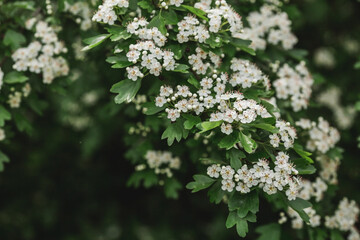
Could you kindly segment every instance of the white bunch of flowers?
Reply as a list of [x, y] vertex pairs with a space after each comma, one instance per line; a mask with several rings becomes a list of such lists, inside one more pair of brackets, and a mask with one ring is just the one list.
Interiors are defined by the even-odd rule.
[[[156, 174], [166, 174], [167, 177], [172, 177], [173, 173], [172, 174], [172, 170], [176, 170], [180, 169], [181, 162], [179, 158], [177, 157], [173, 157], [171, 152], [165, 151], [156, 151], [150, 150], [146, 153], [145, 157], [147, 164], [150, 169], [154, 169]], [[138, 170], [142, 170], [146, 168], [147, 167], [143, 165], [139, 165], [135, 168]]]
[[288, 149], [292, 147], [297, 136], [296, 135], [296, 130], [291, 126], [289, 122], [286, 122], [282, 120], [277, 120], [275, 125], [278, 129], [279, 131], [280, 132], [269, 135], [270, 140], [270, 144], [274, 147], [279, 147], [279, 146], [281, 142], [283, 143], [285, 148]]
[[337, 174], [337, 170], [340, 164], [340, 159], [337, 157], [334, 159], [329, 158], [328, 156], [323, 154], [317, 157], [316, 160], [320, 162], [321, 170], [319, 174], [322, 179], [323, 179], [331, 184], [336, 184], [338, 183]]
[[168, 6], [175, 5], [176, 7], [180, 7], [180, 5], [185, 1], [183, 0], [160, 0], [159, 3], [159, 7], [162, 8], [168, 9]]
[[263, 74], [261, 70], [254, 64], [247, 60], [235, 58], [231, 59], [231, 64], [230, 69], [234, 71], [234, 73], [230, 76], [230, 80], [229, 83], [234, 87], [239, 85], [243, 88], [249, 88], [253, 85], [258, 84], [256, 83], [261, 82], [266, 88], [268, 91], [270, 88], [270, 81], [267, 76]]
[[267, 5], [263, 5], [260, 10], [260, 12], [255, 11], [250, 13], [247, 19], [249, 26], [248, 28], [244, 28], [244, 32], [240, 34], [237, 34], [239, 38], [248, 39], [252, 41], [250, 46], [255, 49], [265, 49], [268, 42], [275, 45], [281, 43], [282, 47], [287, 50], [292, 49], [297, 42], [297, 38], [291, 31], [291, 22], [285, 12], [280, 12], [280, 10], [274, 6]]
[[189, 63], [192, 67], [192, 70], [199, 74], [205, 75], [208, 69], [211, 68], [216, 68], [220, 66], [222, 61], [221, 57], [210, 51], [208, 53], [199, 47], [195, 48], [196, 54], [191, 54], [188, 58]]
[[76, 16], [80, 16], [77, 18], [76, 17], [76, 22], [81, 25], [80, 26], [81, 30], [85, 31], [91, 28], [92, 20], [91, 22], [92, 15], [92, 11], [87, 2], [79, 1], [73, 4], [72, 5], [67, 2], [69, 1], [65, 1], [65, 11], [67, 11]]
[[243, 28], [242, 19], [241, 21], [241, 16], [230, 7], [225, 0], [219, 0], [215, 1], [215, 8], [211, 8], [212, 0], [203, 0], [194, 4], [195, 7], [200, 9], [206, 12], [209, 19], [209, 31], [216, 33], [220, 31], [222, 26], [228, 23], [230, 26], [230, 32], [234, 35], [241, 32]]
[[340, 202], [338, 208], [333, 216], [326, 216], [325, 219], [325, 225], [327, 228], [334, 229], [338, 229], [342, 231], [352, 231], [355, 227], [355, 223], [358, 217], [359, 213], [359, 209], [355, 201], [354, 200], [350, 201], [346, 198], [343, 198]]
[[299, 189], [298, 197], [299, 197], [306, 200], [310, 200], [311, 197], [315, 197], [315, 200], [318, 202], [322, 200], [324, 196], [324, 192], [326, 191], [328, 187], [324, 181], [319, 177], [317, 177], [314, 183], [308, 180], [303, 180], [302, 183], [300, 191]]
[[150, 131], [151, 131], [150, 127], [146, 126], [144, 126], [141, 122], [137, 122], [135, 126], [136, 127], [132, 126], [131, 126], [128, 131], [129, 134], [132, 135], [134, 134], [143, 136], [143, 137], [147, 136]]
[[241, 168], [236, 171], [230, 166], [222, 166], [214, 164], [208, 167], [207, 172], [208, 175], [213, 178], [217, 178], [221, 177], [222, 190], [231, 192], [235, 189], [235, 190], [244, 194], [250, 192], [252, 187], [258, 186], [266, 193], [270, 195], [274, 194], [278, 191], [284, 191], [286, 194], [289, 200], [294, 200], [297, 196], [300, 182], [297, 178], [292, 176], [298, 174], [292, 163], [289, 162], [289, 156], [283, 152], [279, 152], [276, 158], [274, 169], [270, 169], [269, 162], [265, 159], [259, 159], [259, 161], [251, 167], [245, 164]]
[[[297, 229], [302, 229], [303, 227], [303, 223], [304, 223], [302, 219], [298, 213], [296, 211], [289, 207], [287, 212], [291, 219], [292, 228]], [[316, 211], [311, 207], [303, 209], [308, 216], [309, 216], [310, 220], [309, 219], [309, 224], [311, 227], [315, 227], [320, 226], [321, 222], [321, 216], [316, 214]]]
[[127, 32], [134, 34], [140, 38], [142, 40], [152, 40], [157, 46], [161, 47], [165, 45], [167, 39], [166, 38], [156, 27], [150, 28], [146, 28], [149, 23], [145, 18], [134, 18], [134, 21], [129, 23], [127, 26]]
[[138, 65], [126, 68], [129, 79], [135, 81], [139, 78], [144, 77], [144, 73], [140, 70], [145, 69], [149, 70], [149, 73], [154, 75], [159, 76], [163, 68], [168, 71], [174, 70], [176, 65], [174, 58], [174, 53], [170, 51], [165, 51], [155, 46], [154, 42], [148, 40], [146, 41], [141, 41], [136, 44], [131, 44], [128, 52], [126, 55], [129, 61], [135, 63], [133, 64], [139, 63]]
[[[39, 73], [43, 72], [43, 82], [48, 84], [52, 83], [53, 79], [60, 76], [65, 76], [68, 74], [69, 70], [68, 64], [64, 58], [60, 56], [56, 57], [56, 55], [67, 52], [67, 48], [65, 46], [63, 42], [59, 41], [54, 29], [55, 28], [49, 27], [47, 23], [43, 21], [36, 22], [35, 31], [35, 37], [39, 39], [32, 42], [26, 47], [17, 49], [12, 55], [12, 58], [15, 62], [12, 68], [18, 71], [25, 71], [29, 70], [30, 72]], [[35, 23], [29, 25], [31, 28]]]
[[286, 99], [290, 98], [292, 107], [295, 112], [299, 111], [302, 109], [306, 109], [312, 92], [312, 86], [314, 81], [305, 65], [305, 62], [301, 61], [293, 70], [288, 64], [284, 64], [277, 72], [278, 79], [275, 80], [273, 84], [275, 88], [277, 98], [282, 99]]
[[102, 22], [106, 23], [112, 26], [117, 19], [117, 16], [115, 10], [115, 8], [119, 7], [120, 8], [128, 8], [129, 6], [129, 1], [127, 0], [105, 0], [102, 5], [99, 5], [98, 10], [93, 16], [91, 21]]
[[226, 73], [222, 73], [218, 74], [213, 74], [211, 78], [207, 77], [203, 78], [200, 83], [201, 87], [196, 93], [190, 92], [189, 87], [179, 85], [176, 87], [177, 91], [168, 86], [162, 86], [160, 89], [160, 95], [155, 100], [156, 106], [161, 107], [167, 103], [175, 107], [164, 109], [168, 114], [168, 118], [174, 121], [179, 118], [182, 111], [184, 113], [193, 111], [198, 115], [205, 111], [205, 109], [212, 109], [216, 111], [210, 114], [210, 118], [209, 121], [223, 121], [229, 124], [223, 124], [221, 129], [226, 134], [230, 134], [232, 131], [232, 125], [236, 125], [239, 123], [245, 124], [255, 121], [257, 117], [266, 118], [271, 117], [266, 108], [251, 99], [246, 100], [240, 92], [225, 92], [225, 88], [228, 81], [228, 77]]
[[349, 106], [345, 107], [341, 105], [341, 99], [340, 101], [341, 94], [341, 90], [337, 87], [332, 87], [327, 89], [323, 92], [318, 95], [317, 100], [318, 102], [331, 109], [333, 112], [337, 125], [342, 129], [347, 129], [353, 125], [355, 118], [357, 112], [354, 106]]
[[326, 153], [329, 150], [334, 147], [336, 143], [340, 140], [340, 134], [337, 129], [330, 126], [328, 122], [321, 117], [318, 118], [318, 123], [312, 122], [308, 119], [301, 119], [295, 123], [295, 124], [303, 129], [307, 130], [310, 138], [307, 143], [306, 147], [311, 151], [315, 151], [316, 150], [322, 153]]
[[190, 40], [194, 40], [199, 42], [200, 43], [204, 43], [206, 39], [210, 38], [210, 36], [209, 32], [204, 24], [201, 24], [199, 20], [194, 16], [190, 15], [183, 17], [185, 18], [177, 23], [179, 32], [177, 35], [177, 39], [179, 43], [182, 43], [187, 42]]

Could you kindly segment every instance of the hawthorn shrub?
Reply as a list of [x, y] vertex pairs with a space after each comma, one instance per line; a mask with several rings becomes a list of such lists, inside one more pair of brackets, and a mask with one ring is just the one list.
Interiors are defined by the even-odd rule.
[[[18, 239], [54, 238], [65, 239], [235, 239], [360, 239], [356, 224], [359, 212], [354, 184], [341, 188], [341, 181], [357, 180], [359, 167], [350, 168], [356, 156], [358, 95], [356, 87], [342, 94], [358, 74], [359, 35], [356, 26], [336, 37], [338, 29], [327, 26], [326, 18], [345, 25], [356, 17], [355, 3], [345, 5], [351, 12], [334, 11], [340, 2], [328, 3], [324, 1], [289, 3], [277, 0], [251, 1], [174, 0], [164, 1], [133, 0], [73, 1], [47, 1], [5, 1], [0, 3], [1, 60], [0, 65], [0, 137], [2, 144], [0, 155], [2, 194], [0, 217], [5, 238]], [[349, 167], [337, 174], [342, 161]], [[337, 80], [343, 76], [345, 80], [340, 85]], [[321, 39], [327, 34], [331, 40]], [[312, 28], [310, 37], [306, 31]]]

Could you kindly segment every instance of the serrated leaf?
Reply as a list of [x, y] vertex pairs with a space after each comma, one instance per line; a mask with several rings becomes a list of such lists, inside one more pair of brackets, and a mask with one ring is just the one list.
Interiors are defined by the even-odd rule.
[[170, 147], [173, 143], [175, 139], [179, 142], [182, 138], [186, 138], [188, 134], [188, 130], [184, 129], [183, 126], [183, 122], [179, 120], [169, 125], [163, 133], [161, 137], [161, 139], [167, 139], [167, 142]]
[[248, 232], [248, 224], [246, 220], [245, 220], [242, 219], [237, 222], [236, 227], [237, 232], [240, 237], [246, 237], [246, 235]]
[[195, 181], [193, 182], [188, 183], [186, 186], [187, 189], [192, 190], [192, 193], [194, 193], [207, 188], [213, 184], [216, 180], [204, 175], [194, 175], [193, 177]]
[[235, 169], [235, 171], [241, 168], [242, 164], [241, 159], [246, 157], [246, 156], [242, 151], [238, 149], [232, 148], [226, 152], [226, 156], [230, 161], [230, 163], [231, 167]]
[[137, 3], [137, 4], [139, 7], [143, 9], [148, 10], [148, 12], [152, 12], [154, 9], [154, 8], [148, 1], [144, 0]]
[[184, 64], [178, 64], [173, 71], [175, 72], [188, 73], [189, 66]]
[[156, 16], [152, 18], [152, 19], [147, 26], [147, 28], [152, 29], [150, 28], [156, 27], [164, 36], [167, 32], [167, 30], [166, 30], [164, 18], [159, 15]]
[[196, 125], [201, 122], [201, 118], [199, 116], [195, 116], [190, 114], [183, 114], [183, 117], [187, 120], [184, 123], [184, 128], [189, 130], [193, 128]]
[[226, 226], [227, 228], [231, 228], [236, 225], [237, 221], [238, 221], [238, 217], [236, 211], [232, 211], [231, 213], [230, 211], [226, 221]]
[[200, 18], [204, 20], [209, 21], [209, 20], [206, 16], [206, 12], [203, 11], [203, 10], [196, 8], [195, 8], [191, 6], [185, 5], [181, 5], [181, 7], [182, 7], [194, 14]]
[[256, 149], [257, 145], [255, 141], [240, 131], [239, 133], [239, 137], [241, 144], [246, 152], [249, 153], [251, 153]]
[[304, 151], [302, 146], [298, 144], [294, 144], [293, 148], [297, 154], [306, 160], [310, 163], [314, 163], [314, 162], [309, 156], [313, 155], [309, 152]]
[[196, 125], [196, 127], [200, 129], [202, 131], [199, 133], [202, 133], [213, 129], [221, 125], [222, 121], [218, 121], [212, 122], [206, 121], [208, 122], [203, 122]]
[[141, 86], [141, 80], [133, 81], [129, 79], [126, 79], [115, 84], [111, 87], [110, 92], [114, 93], [118, 93], [118, 94], [115, 98], [115, 103], [120, 104], [124, 102], [129, 102], [135, 97]]
[[110, 34], [103, 34], [99, 35], [85, 39], [83, 42], [89, 45], [85, 47], [81, 50], [83, 51], [86, 51], [91, 49], [99, 45], [103, 42], [112, 35]]
[[190, 75], [189, 79], [186, 81], [196, 87], [198, 89], [200, 89], [200, 84], [198, 80], [192, 75]]
[[26, 39], [22, 34], [15, 31], [11, 29], [8, 29], [5, 33], [5, 35], [3, 39], [3, 44], [6, 46], [10, 46], [12, 50], [15, 50], [19, 48], [22, 44], [26, 42]]
[[4, 82], [9, 84], [22, 83], [27, 81], [28, 79], [29, 78], [22, 73], [15, 71], [13, 71], [5, 75], [4, 80]]
[[3, 106], [0, 106], [0, 127], [3, 127], [5, 123], [6, 120], [11, 120], [11, 116], [10, 112], [6, 110]]
[[281, 231], [280, 226], [280, 225], [276, 223], [272, 223], [270, 224], [269, 224], [257, 227], [255, 231], [256, 232], [260, 234], [259, 238], [256, 239], [258, 240], [270, 240], [268, 239], [275, 240], [280, 240]]
[[235, 131], [230, 134], [222, 138], [218, 145], [220, 148], [224, 148], [228, 150], [232, 148], [235, 144], [239, 142], [239, 132], [237, 131]]
[[255, 124], [250, 124], [248, 125], [252, 126], [256, 128], [259, 128], [270, 132], [273, 133], [278, 133], [279, 131], [276, 127], [266, 123], [259, 123]]
[[209, 200], [212, 203], [219, 204], [223, 198], [223, 197], [225, 194], [225, 193], [221, 188], [221, 183], [222, 182], [218, 181], [216, 183], [212, 185], [208, 192]]
[[295, 198], [297, 199], [288, 202], [289, 206], [296, 211], [305, 222], [309, 223], [309, 217], [305, 212], [303, 209], [310, 207], [312, 207], [312, 204], [309, 202], [305, 200], [300, 198]]
[[144, 110], [144, 114], [147, 115], [153, 115], [159, 112], [160, 112], [166, 108], [166, 106], [161, 107], [157, 107], [154, 102], [145, 102], [147, 103], [143, 103], [142, 106]]
[[161, 13], [161, 15], [165, 20], [165, 24], [174, 25], [176, 25], [178, 22], [177, 14], [171, 9], [167, 10], [166, 12], [166, 10]]

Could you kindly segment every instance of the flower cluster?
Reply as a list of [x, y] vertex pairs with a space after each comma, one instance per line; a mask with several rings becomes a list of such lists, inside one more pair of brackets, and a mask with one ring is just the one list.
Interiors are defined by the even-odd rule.
[[128, 32], [137, 36], [142, 40], [152, 40], [154, 43], [160, 47], [164, 46], [167, 39], [166, 38], [156, 27], [148, 28], [147, 29], [147, 25], [150, 23], [144, 18], [135, 18], [133, 22], [130, 22], [127, 26], [127, 32]]
[[[305, 213], [309, 216], [309, 225], [312, 227], [316, 227], [320, 226], [321, 220], [321, 219], [320, 215], [317, 215], [315, 210], [311, 207], [303, 209]], [[289, 207], [287, 212], [290, 217], [291, 219], [292, 217], [291, 225], [292, 223], [292, 228], [297, 229], [302, 229], [303, 227], [303, 220], [300, 216], [296, 211]]]
[[202, 0], [199, 2], [195, 3], [194, 7], [198, 8], [206, 12], [209, 19], [209, 26], [210, 24], [209, 31], [211, 32], [218, 33], [221, 29], [221, 27], [228, 23], [230, 26], [230, 32], [234, 35], [241, 32], [243, 28], [242, 19], [241, 21], [241, 16], [230, 7], [225, 0], [220, 0], [215, 2], [216, 8], [211, 8], [212, 0]]
[[208, 53], [199, 47], [195, 48], [196, 54], [191, 54], [188, 58], [189, 63], [191, 66], [193, 71], [194, 71], [198, 74], [200, 74], [205, 75], [207, 71], [210, 67], [212, 67], [216, 68], [220, 66], [221, 62], [221, 57], [210, 51]]
[[308, 200], [312, 197], [315, 197], [315, 200], [318, 202], [322, 200], [324, 195], [324, 193], [327, 189], [328, 187], [324, 181], [319, 177], [317, 177], [315, 181], [313, 183], [308, 180], [303, 180], [302, 183], [301, 188], [297, 196], [303, 199]]
[[280, 132], [269, 135], [270, 140], [270, 144], [274, 147], [279, 147], [279, 146], [281, 142], [283, 143], [285, 148], [288, 149], [292, 147], [294, 143], [295, 138], [297, 137], [296, 134], [296, 130], [291, 126], [289, 122], [286, 122], [282, 120], [277, 120], [275, 125], [278, 129], [279, 131]]
[[295, 124], [303, 129], [307, 130], [310, 138], [307, 143], [306, 147], [311, 151], [319, 150], [322, 153], [326, 153], [330, 149], [334, 147], [336, 143], [340, 140], [340, 135], [337, 129], [330, 126], [328, 122], [321, 117], [318, 118], [318, 123], [312, 122], [308, 119], [301, 119], [295, 123]]
[[261, 70], [254, 64], [247, 60], [235, 58], [234, 57], [231, 61], [230, 69], [234, 71], [235, 72], [231, 75], [229, 83], [233, 86], [233, 87], [242, 85], [240, 86], [243, 88], [250, 88], [251, 86], [261, 82], [266, 88], [268, 91], [270, 88], [270, 81], [267, 76], [263, 74]]
[[[333, 216], [326, 216], [325, 219], [325, 225], [327, 228], [334, 229], [338, 229], [342, 231], [349, 231], [351, 232], [350, 237], [352, 234], [352, 238], [349, 237], [348, 239], [356, 239], [360, 239], [359, 235], [355, 229], [355, 223], [359, 214], [359, 209], [354, 200], [350, 201], [346, 198], [343, 198], [340, 202], [338, 208]], [[355, 238], [356, 234], [358, 238]]]
[[333, 112], [337, 125], [342, 129], [346, 129], [350, 127], [351, 127], [354, 122], [356, 114], [356, 110], [355, 110], [354, 106], [349, 106], [345, 107], [341, 105], [340, 96], [341, 98], [341, 91], [339, 88], [335, 87], [331, 87], [318, 95], [317, 100], [318, 102], [331, 109]]
[[[173, 157], [171, 152], [165, 151], [156, 151], [150, 150], [146, 152], [145, 158], [150, 169], [154, 169], [156, 174], [166, 174], [167, 177], [172, 177], [173, 173], [172, 174], [172, 170], [177, 170], [180, 168], [181, 162], [179, 158], [177, 157]], [[138, 165], [136, 168], [138, 171], [146, 168], [146, 165], [142, 164], [143, 165]]]
[[92, 20], [98, 22], [102, 22], [106, 23], [112, 26], [117, 19], [117, 16], [115, 10], [115, 8], [119, 7], [120, 8], [128, 8], [129, 6], [129, 1], [127, 0], [105, 0], [102, 5], [98, 6], [98, 11], [93, 15]]
[[296, 69], [291, 68], [288, 64], [284, 64], [277, 72], [278, 77], [273, 84], [275, 88], [277, 98], [282, 99], [286, 99], [290, 98], [292, 107], [295, 112], [299, 111], [307, 108], [308, 102], [311, 95], [312, 90], [311, 88], [314, 82], [308, 70], [305, 65], [303, 61], [294, 68]]
[[168, 9], [168, 6], [175, 5], [176, 7], [180, 7], [180, 5], [185, 1], [183, 0], [160, 0], [159, 5], [160, 8], [163, 8]]
[[293, 164], [289, 162], [289, 156], [283, 152], [279, 152], [276, 158], [274, 169], [271, 169], [269, 163], [266, 159], [259, 159], [259, 161], [251, 167], [245, 164], [241, 168], [236, 171], [230, 166], [222, 166], [214, 164], [208, 167], [207, 172], [208, 175], [213, 178], [217, 178], [221, 177], [222, 190], [232, 192], [235, 187], [236, 192], [247, 193], [251, 191], [251, 188], [257, 186], [263, 189], [263, 191], [270, 195], [274, 194], [278, 191], [285, 191], [286, 194], [289, 200], [295, 199], [298, 193], [299, 185], [299, 181], [296, 177], [292, 177], [298, 173]]
[[81, 25], [80, 26], [81, 30], [85, 31], [91, 28], [91, 23], [92, 25], [91, 19], [92, 15], [92, 11], [87, 2], [84, 2], [80, 1], [75, 3], [71, 5], [66, 1], [65, 2], [65, 11], [67, 11], [76, 16], [80, 16], [77, 18], [76, 17], [76, 22]]
[[251, 40], [252, 42], [250, 46], [255, 49], [266, 49], [266, 40], [270, 43], [276, 45], [281, 43], [282, 47], [287, 50], [292, 49], [297, 42], [297, 38], [291, 31], [291, 22], [288, 18], [287, 14], [278, 10], [275, 6], [265, 5], [261, 7], [260, 12], [251, 12], [247, 18], [249, 24], [249, 28], [244, 28], [244, 33], [238, 34], [239, 37]]
[[159, 48], [155, 46], [154, 42], [150, 41], [141, 41], [136, 44], [131, 44], [128, 52], [126, 55], [129, 61], [135, 63], [140, 63], [136, 66], [126, 67], [128, 78], [134, 81], [145, 76], [141, 69], [145, 68], [145, 69], [149, 70], [149, 73], [154, 75], [159, 76], [163, 68], [168, 71], [174, 70], [175, 66], [174, 53], [170, 51], [164, 51]]
[[137, 122], [135, 126], [131, 126], [128, 131], [128, 132], [130, 135], [134, 134], [143, 136], [143, 137], [147, 136], [150, 131], [151, 131], [150, 127], [146, 126], [144, 126], [141, 122]]
[[232, 131], [232, 125], [240, 123], [246, 124], [255, 121], [257, 117], [266, 118], [271, 116], [265, 108], [252, 99], [246, 100], [240, 92], [225, 92], [226, 83], [228, 82], [228, 76], [224, 72], [219, 75], [215, 74], [210, 78], [206, 77], [201, 80], [200, 85], [203, 87], [195, 93], [190, 92], [189, 87], [184, 85], [177, 85], [177, 91], [168, 86], [162, 86], [160, 89], [160, 95], [155, 100], [156, 106], [161, 107], [167, 103], [175, 107], [173, 108], [166, 108], [165, 110], [168, 114], [168, 118], [174, 121], [180, 117], [180, 113], [193, 111], [198, 115], [205, 111], [205, 109], [212, 109], [217, 112], [211, 112], [209, 121], [223, 121], [228, 124], [222, 126], [222, 131], [229, 135]]
[[[43, 73], [43, 82], [48, 84], [52, 83], [53, 79], [60, 76], [65, 76], [69, 73], [69, 68], [65, 59], [59, 56], [57, 57], [55, 56], [62, 53], [66, 53], [67, 49], [62, 42], [59, 41], [57, 36], [53, 28], [43, 21], [36, 22], [35, 31], [35, 37], [39, 39], [39, 41], [35, 40], [26, 47], [17, 49], [12, 55], [12, 58], [15, 62], [12, 68], [18, 71], [26, 71], [28, 70], [35, 73]], [[28, 27], [32, 28], [35, 23], [34, 21], [30, 21], [34, 24], [29, 24]]]
[[337, 170], [340, 164], [340, 159], [337, 157], [334, 159], [329, 158], [328, 156], [323, 154], [317, 157], [316, 160], [320, 163], [321, 169], [320, 174], [319, 172], [320, 177], [331, 184], [337, 184], [338, 181], [337, 176]]
[[190, 40], [194, 40], [199, 42], [200, 43], [204, 43], [206, 39], [210, 38], [210, 36], [209, 32], [204, 24], [201, 24], [197, 18], [191, 15], [187, 16], [185, 16], [183, 20], [178, 22], [178, 28], [179, 32], [177, 35], [177, 39], [179, 43], [182, 43], [187, 42]]

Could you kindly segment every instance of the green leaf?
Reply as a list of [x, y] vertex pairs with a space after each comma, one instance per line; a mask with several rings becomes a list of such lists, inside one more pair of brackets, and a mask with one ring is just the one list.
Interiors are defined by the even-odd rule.
[[356, 63], [354, 65], [355, 70], [356, 69], [360, 69], [360, 61]]
[[189, 130], [193, 128], [196, 125], [201, 122], [201, 118], [199, 116], [195, 116], [190, 114], [184, 114], [183, 117], [187, 120], [184, 123], [184, 128]]
[[262, 129], [268, 131], [272, 133], [276, 133], [280, 131], [276, 128], [276, 127], [266, 123], [259, 123], [257, 124], [249, 124], [250, 126], [254, 126], [253, 127]]
[[196, 8], [186, 5], [181, 5], [182, 7], [186, 9], [200, 18], [204, 20], [209, 21], [209, 20], [206, 16], [206, 12], [203, 11], [203, 10]]
[[298, 172], [298, 174], [302, 175], [307, 174], [312, 174], [316, 172], [316, 168], [312, 165], [302, 159], [295, 159], [297, 160], [293, 160], [293, 162], [295, 165], [295, 167]]
[[10, 46], [12, 50], [14, 50], [18, 49], [21, 45], [22, 44], [26, 42], [26, 39], [22, 34], [15, 31], [11, 29], [8, 29], [5, 34], [4, 38], [3, 39], [3, 44], [6, 46]]
[[189, 66], [184, 64], [178, 64], [173, 71], [175, 72], [188, 73]]
[[147, 28], [150, 28], [148, 29], [155, 27], [164, 35], [167, 33], [167, 30], [166, 30], [164, 18], [159, 15], [156, 16], [152, 18], [152, 19], [147, 26]]
[[110, 92], [114, 93], [118, 93], [118, 94], [115, 98], [115, 102], [116, 104], [120, 104], [126, 101], [127, 102], [129, 102], [135, 97], [141, 86], [141, 80], [133, 81], [129, 79], [126, 79], [115, 84], [111, 87]]
[[4, 169], [4, 163], [6, 163], [10, 162], [10, 160], [7, 155], [5, 155], [1, 150], [0, 153], [0, 171], [1, 173]]
[[254, 190], [247, 194], [241, 194], [237, 192], [236, 192], [229, 198], [228, 205], [230, 211], [232, 211], [237, 210], [237, 214], [242, 218], [246, 216], [249, 212], [255, 213], [258, 212], [259, 208], [259, 202], [258, 193]]
[[186, 81], [196, 87], [198, 89], [200, 89], [200, 84], [198, 80], [192, 75], [190, 75], [189, 79]]
[[28, 79], [28, 77], [21, 73], [16, 71], [13, 71], [5, 75], [4, 80], [4, 82], [9, 84], [22, 83], [27, 81]]
[[0, 127], [3, 127], [5, 123], [6, 120], [11, 120], [11, 116], [10, 112], [6, 110], [3, 106], [0, 105]]
[[171, 9], [170, 8], [167, 12], [166, 10], [161, 13], [161, 15], [165, 20], [165, 24], [172, 25], [176, 25], [178, 22], [177, 14]]
[[280, 240], [281, 233], [281, 229], [279, 224], [275, 223], [270, 223], [272, 224], [269, 224], [257, 227], [255, 231], [256, 232], [260, 234], [259, 238], [256, 239], [258, 240], [270, 240], [268, 239], [275, 240]]
[[237, 232], [240, 237], [245, 237], [248, 232], [248, 224], [246, 220], [245, 220], [242, 219], [237, 222], [236, 227]]
[[236, 38], [232, 38], [230, 42], [232, 45], [250, 54], [251, 55], [255, 56], [256, 54], [255, 50], [249, 47], [249, 46], [251, 43], [252, 42], [248, 40], [244, 40]]
[[165, 106], [161, 107], [157, 107], [154, 102], [145, 102], [147, 103], [143, 103], [142, 106], [144, 109], [144, 114], [149, 115], [153, 115], [165, 109], [167, 107]]
[[112, 68], [124, 68], [133, 65], [134, 63], [128, 61], [127, 57], [124, 55], [120, 55], [116, 56], [111, 56], [106, 59], [106, 62], [113, 64]]
[[239, 132], [237, 131], [235, 131], [230, 134], [226, 136], [220, 141], [218, 145], [220, 148], [224, 148], [228, 150], [232, 148], [235, 144], [239, 142]]
[[161, 139], [167, 139], [167, 142], [170, 147], [173, 143], [175, 139], [179, 142], [182, 138], [186, 138], [188, 134], [188, 130], [184, 129], [183, 126], [183, 122], [180, 120], [177, 121], [169, 125], [165, 131], [163, 133], [161, 137]]
[[294, 144], [293, 148], [298, 155], [299, 155], [310, 163], [314, 163], [314, 162], [309, 156], [313, 155], [309, 152], [304, 151], [302, 146], [298, 144]]
[[196, 125], [196, 127], [200, 129], [202, 131], [199, 133], [203, 133], [205, 132], [213, 129], [221, 125], [222, 121], [218, 121], [212, 122], [206, 121], [208, 122], [203, 122]]
[[13, 112], [13, 118], [18, 129], [21, 132], [25, 131], [26, 132], [29, 134], [31, 134], [33, 129], [32, 130], [32, 126], [29, 121], [29, 120], [24, 117], [20, 112]]
[[113, 34], [103, 34], [99, 35], [85, 39], [85, 40], [82, 41], [87, 44], [89, 45], [85, 47], [81, 50], [83, 51], [86, 51], [91, 49], [99, 45], [112, 35]]
[[119, 26], [110, 26], [106, 28], [111, 35], [111, 38], [110, 36], [111, 41], [118, 41], [122, 39], [127, 40], [125, 39], [129, 39], [132, 35], [131, 33], [127, 32], [127, 29], [123, 27]]
[[218, 181], [216, 183], [212, 185], [208, 192], [209, 200], [212, 203], [219, 204], [223, 198], [225, 194], [225, 193], [221, 188], [221, 183], [222, 182]]
[[242, 165], [241, 159], [245, 158], [247, 156], [242, 152], [243, 151], [233, 148], [228, 151], [226, 151], [226, 155], [227, 159], [230, 159], [230, 163], [231, 167], [235, 169], [236, 170], [240, 169]]
[[289, 206], [295, 210], [306, 223], [309, 223], [309, 217], [305, 212], [303, 209], [310, 207], [312, 207], [312, 204], [309, 202], [305, 200], [300, 198], [295, 198], [297, 199], [288, 202]]
[[236, 211], [231, 211], [231, 213], [230, 211], [226, 221], [226, 226], [227, 228], [231, 228], [236, 225], [237, 221], [238, 221], [238, 217]]
[[344, 240], [344, 239], [340, 231], [338, 230], [331, 230], [330, 239], [333, 240]]
[[305, 60], [304, 59], [308, 53], [306, 50], [300, 49], [291, 49], [293, 50], [288, 50], [285, 52], [289, 54], [288, 55], [299, 61]]
[[137, 5], [141, 8], [147, 10], [149, 11], [147, 12], [152, 12], [154, 9], [154, 7], [147, 1], [144, 0], [137, 3]]
[[242, 145], [244, 149], [247, 153], [251, 153], [256, 149], [257, 145], [255, 141], [251, 138], [246, 135], [240, 131], [239, 134], [239, 138]]
[[207, 176], [203, 175], [194, 175], [193, 177], [195, 181], [193, 182], [188, 183], [186, 186], [187, 189], [192, 190], [192, 193], [194, 193], [207, 188], [212, 185], [215, 181], [215, 179], [213, 179]]
[[169, 178], [165, 180], [164, 189], [165, 195], [167, 198], [171, 198], [176, 199], [178, 198], [178, 192], [181, 188], [182, 190], [182, 186], [180, 182], [174, 178]]

